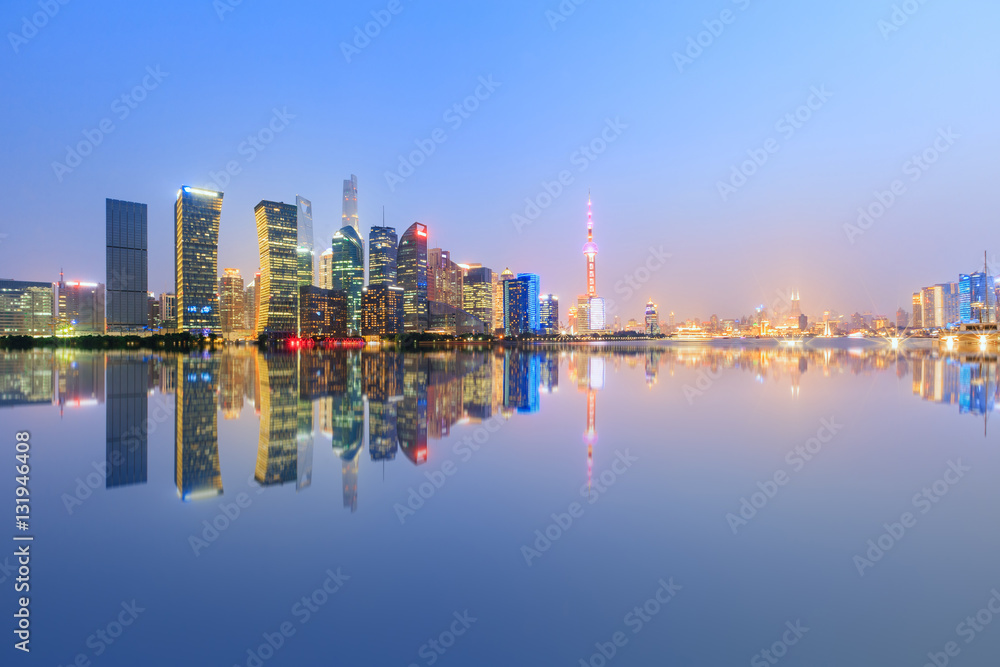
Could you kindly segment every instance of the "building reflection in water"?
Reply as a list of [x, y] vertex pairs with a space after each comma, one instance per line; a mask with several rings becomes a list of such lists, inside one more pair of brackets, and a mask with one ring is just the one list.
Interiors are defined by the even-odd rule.
[[298, 453], [299, 399], [299, 370], [296, 355], [271, 354], [265, 353], [257, 357], [257, 368], [260, 385], [259, 391], [260, 423], [257, 455], [254, 478], [262, 487], [298, 481], [297, 463]]
[[148, 392], [151, 381], [150, 364], [148, 358], [132, 353], [106, 356], [106, 472], [105, 484], [108, 488], [147, 483], [148, 416]]
[[218, 412], [216, 395], [221, 354], [213, 356], [207, 354], [184, 356], [176, 358], [175, 433], [175, 482], [178, 495], [182, 500], [187, 501], [219, 495], [223, 492], [218, 447]]

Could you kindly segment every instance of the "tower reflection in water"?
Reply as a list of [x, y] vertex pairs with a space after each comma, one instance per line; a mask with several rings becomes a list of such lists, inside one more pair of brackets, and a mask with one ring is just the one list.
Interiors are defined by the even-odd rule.
[[[777, 382], [791, 387], [793, 396], [811, 389], [805, 377], [891, 372], [901, 379], [911, 377], [913, 394], [925, 401], [951, 405], [961, 414], [987, 419], [998, 407], [998, 367], [996, 357], [941, 356], [929, 351], [750, 348], [572, 347], [538, 350], [503, 348], [417, 353], [388, 350], [315, 351], [281, 354], [236, 347], [217, 354], [178, 355], [128, 352], [96, 353], [45, 350], [0, 353], [0, 408], [52, 409], [64, 415], [71, 410], [91, 410], [106, 402], [105, 487], [110, 490], [147, 484], [149, 437], [154, 429], [174, 427], [174, 482], [178, 496], [187, 502], [223, 494], [217, 419], [241, 419], [251, 406], [259, 417], [257, 451], [252, 476], [263, 488], [293, 483], [299, 492], [311, 488], [316, 441], [340, 461], [343, 506], [355, 512], [359, 504], [358, 478], [366, 441], [369, 460], [385, 467], [403, 458], [418, 466], [433, 457], [427, 442], [445, 437], [458, 425], [540, 411], [541, 395], [558, 391], [560, 364], [564, 363], [571, 383], [587, 396], [583, 438], [589, 476], [597, 450], [597, 402], [609, 370], [616, 373], [622, 365], [634, 368], [650, 388], [671, 382], [677, 367], [748, 373], [758, 382]], [[667, 390], [662, 400], [682, 400]]]

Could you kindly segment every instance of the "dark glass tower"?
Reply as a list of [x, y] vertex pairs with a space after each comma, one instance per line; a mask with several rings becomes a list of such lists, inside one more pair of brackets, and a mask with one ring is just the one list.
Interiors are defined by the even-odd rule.
[[148, 323], [147, 302], [147, 204], [106, 199], [106, 272], [107, 330], [112, 331], [141, 331]]
[[359, 335], [361, 327], [362, 303], [362, 292], [364, 280], [363, 248], [361, 239], [353, 227], [345, 226], [335, 233], [332, 240], [332, 289], [343, 290], [347, 297], [347, 319], [348, 327], [350, 335]]
[[147, 483], [148, 412], [147, 390], [150, 377], [149, 362], [142, 356], [124, 356], [108, 355], [106, 370], [106, 454], [107, 472], [105, 483], [107, 488]]
[[179, 330], [205, 334], [221, 334], [221, 326], [217, 288], [218, 264], [218, 239], [223, 193], [184, 186], [178, 192], [175, 204], [175, 275], [177, 314], [177, 326]]
[[400, 240], [397, 255], [397, 284], [404, 289], [404, 317], [403, 330], [407, 333], [420, 333], [428, 328], [427, 263], [427, 226], [416, 221], [405, 231]]
[[369, 238], [369, 270], [368, 285], [396, 285], [397, 277], [397, 250], [398, 240], [395, 228], [382, 226], [373, 226], [370, 231]]

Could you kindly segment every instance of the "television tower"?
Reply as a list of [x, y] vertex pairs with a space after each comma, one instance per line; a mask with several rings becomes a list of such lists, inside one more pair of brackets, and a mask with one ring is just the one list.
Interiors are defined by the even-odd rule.
[[591, 197], [588, 190], [587, 240], [587, 242], [583, 247], [583, 252], [587, 259], [587, 298], [597, 297], [596, 284], [596, 274], [595, 270], [596, 256], [598, 252], [598, 246], [593, 240], [593, 226]]

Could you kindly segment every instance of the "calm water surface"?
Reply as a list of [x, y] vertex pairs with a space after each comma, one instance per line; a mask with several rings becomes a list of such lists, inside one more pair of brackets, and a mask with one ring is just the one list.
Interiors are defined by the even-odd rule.
[[[262, 354], [249, 350], [212, 355], [104, 354], [41, 351], [0, 355], [0, 417], [9, 467], [0, 486], [14, 535], [14, 432], [31, 432], [32, 652], [27, 659], [7, 645], [3, 664], [92, 665], [736, 665], [928, 665], [994, 665], [1000, 644], [1000, 551], [1000, 500], [996, 360], [939, 358], [927, 351], [892, 352], [884, 349], [676, 348], [649, 345], [623, 349], [601, 347], [411, 354], [376, 352]], [[14, 606], [11, 546], [0, 557], [6, 615]]]

